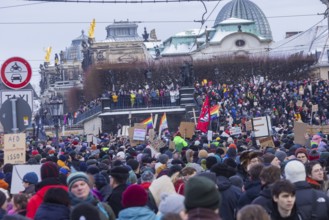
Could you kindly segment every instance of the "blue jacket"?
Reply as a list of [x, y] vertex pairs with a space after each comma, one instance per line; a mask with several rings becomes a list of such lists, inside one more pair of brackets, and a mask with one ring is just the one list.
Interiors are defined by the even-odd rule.
[[132, 207], [121, 210], [119, 213], [118, 220], [154, 220], [157, 218], [154, 212], [152, 211], [147, 207]]

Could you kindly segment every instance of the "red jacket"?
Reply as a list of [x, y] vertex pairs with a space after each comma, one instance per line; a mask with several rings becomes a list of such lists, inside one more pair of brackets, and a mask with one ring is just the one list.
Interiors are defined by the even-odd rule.
[[44, 196], [48, 190], [48, 189], [53, 188], [61, 188], [67, 191], [68, 191], [68, 187], [63, 185], [47, 185], [43, 187], [33, 196], [32, 196], [27, 205], [27, 212], [26, 217], [33, 219], [37, 211], [37, 210], [43, 201]]

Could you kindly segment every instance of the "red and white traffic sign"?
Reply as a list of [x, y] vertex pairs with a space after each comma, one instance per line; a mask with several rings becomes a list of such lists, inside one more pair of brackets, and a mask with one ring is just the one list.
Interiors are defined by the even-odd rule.
[[4, 84], [8, 87], [14, 89], [19, 89], [23, 88], [28, 85], [31, 79], [32, 75], [32, 70], [30, 65], [25, 59], [18, 57], [13, 57], [8, 59], [3, 63], [3, 64], [1, 68], [1, 79]]

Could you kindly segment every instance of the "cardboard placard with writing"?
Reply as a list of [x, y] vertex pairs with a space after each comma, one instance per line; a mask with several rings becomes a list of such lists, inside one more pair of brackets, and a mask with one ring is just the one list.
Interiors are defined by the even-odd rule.
[[154, 129], [149, 129], [149, 133], [148, 131], [149, 136], [149, 140], [152, 141], [153, 141], [155, 137], [155, 133]]
[[317, 112], [318, 110], [318, 105], [312, 105], [312, 112]]
[[246, 121], [245, 125], [246, 123], [246, 131], [252, 131], [252, 122], [250, 119], [249, 121]]
[[175, 150], [175, 143], [174, 142], [170, 140], [169, 145], [169, 149], [171, 150]]
[[298, 107], [302, 107], [303, 105], [303, 101], [299, 100], [298, 100], [296, 104]]
[[305, 145], [306, 141], [305, 136], [306, 133], [310, 134], [308, 128], [309, 128], [308, 124], [300, 122], [295, 122], [294, 125], [294, 141], [296, 144]]
[[322, 126], [322, 133], [328, 135], [329, 133], [329, 125], [326, 125]]
[[8, 163], [15, 164], [24, 164], [26, 161], [26, 141], [25, 143], [26, 138], [26, 134], [24, 133], [18, 133], [16, 134], [5, 134], [4, 137], [4, 164]]
[[192, 138], [192, 137], [195, 133], [195, 124], [192, 122], [181, 122], [179, 127], [179, 131], [181, 134], [183, 138]]
[[258, 139], [259, 140], [260, 148], [263, 149], [267, 147], [275, 147], [272, 137], [267, 137]]

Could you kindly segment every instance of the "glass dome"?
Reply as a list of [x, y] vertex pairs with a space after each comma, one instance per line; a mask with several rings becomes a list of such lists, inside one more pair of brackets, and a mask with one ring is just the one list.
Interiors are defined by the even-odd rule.
[[248, 0], [232, 0], [232, 1], [228, 3], [222, 8], [218, 14], [214, 24], [214, 26], [218, 25], [221, 22], [229, 18], [233, 17], [242, 19], [251, 20], [255, 22], [256, 28], [261, 37], [271, 40], [273, 39], [271, 29], [266, 17], [262, 10], [254, 3]]

